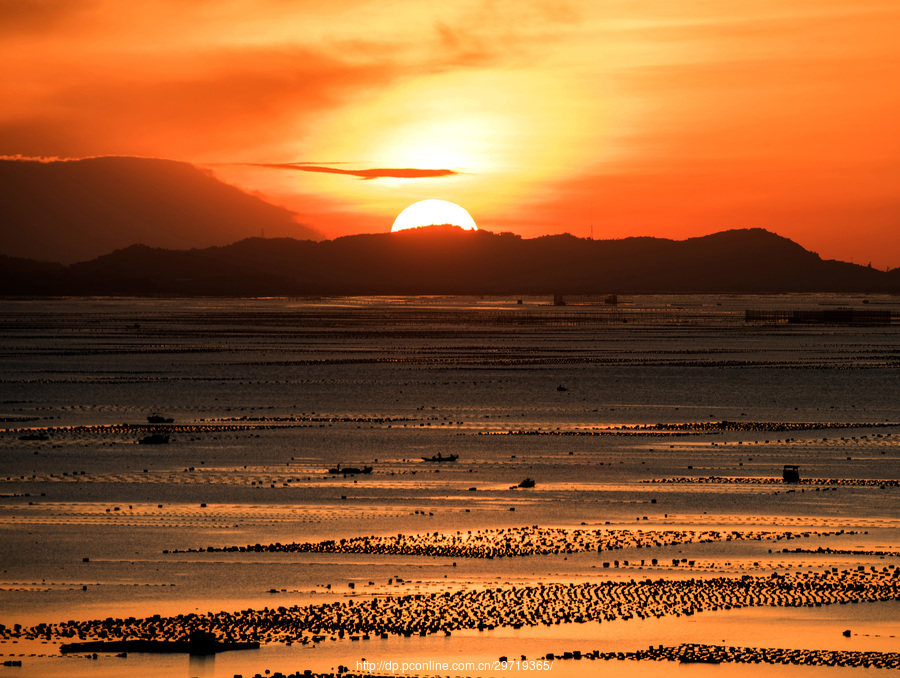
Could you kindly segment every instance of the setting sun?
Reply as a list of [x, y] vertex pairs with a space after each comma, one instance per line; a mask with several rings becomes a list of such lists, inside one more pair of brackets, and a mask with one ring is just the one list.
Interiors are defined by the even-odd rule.
[[435, 199], [430, 199], [417, 202], [404, 209], [397, 217], [392, 226], [391, 232], [432, 225], [455, 225], [467, 230], [477, 230], [477, 226], [468, 212], [460, 206], [452, 202]]
[[[466, 2], [319, 3], [252, 0], [177, 3], [172, 0], [0, 2], [0, 61], [16, 65], [4, 72], [4, 105], [0, 110], [0, 159], [47, 164], [109, 156], [185, 162], [282, 210], [263, 229], [268, 236], [318, 240], [384, 231], [405, 205], [436, 196], [465, 205], [478, 219], [478, 229], [535, 238], [565, 233], [581, 238], [616, 239], [643, 236], [682, 240], [732, 228], [763, 228], [790, 239], [824, 257], [868, 263], [881, 270], [900, 267], [897, 221], [900, 143], [896, 128], [900, 105], [895, 73], [900, 62], [900, 5], [882, 0], [686, 3], [647, 0], [641, 3], [472, 1]], [[91, 232], [65, 227], [56, 214], [46, 216], [47, 234], [14, 224], [0, 254], [73, 263], [142, 241], [157, 247], [218, 245], [262, 232], [261, 220], [224, 210], [235, 226], [222, 230], [218, 216], [150, 229], [132, 219], [114, 227], [104, 223], [122, 207], [95, 216], [71, 207]], [[105, 185], [78, 194], [102, 207], [125, 199], [121, 188]], [[54, 207], [68, 205], [57, 179], [35, 181], [48, 195], [33, 202]], [[27, 194], [4, 175], [0, 180], [0, 208]], [[195, 196], [197, 214], [222, 204]], [[168, 188], [153, 184], [143, 195], [169, 196]]]

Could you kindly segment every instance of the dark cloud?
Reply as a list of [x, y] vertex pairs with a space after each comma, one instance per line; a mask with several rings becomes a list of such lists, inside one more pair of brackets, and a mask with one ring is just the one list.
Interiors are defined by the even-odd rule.
[[5, 2], [0, 2], [0, 34], [8, 35], [42, 33], [62, 25], [71, 18], [81, 13], [92, 6], [93, 2], [82, 0], [10, 0]]
[[[285, 139], [303, 137], [309, 117], [340, 106], [372, 90], [393, 82], [397, 75], [394, 65], [379, 63], [353, 63], [308, 48], [276, 48], [172, 55], [156, 70], [135, 70], [102, 78], [83, 77], [89, 69], [84, 63], [59, 76], [59, 82], [46, 93], [40, 105], [0, 111], [0, 148], [6, 154], [83, 156], [124, 154], [198, 158], [246, 152], [249, 147], [276, 144]], [[191, 66], [177, 67], [182, 60]]]
[[[311, 123], [330, 111], [360, 105], [395, 84], [431, 74], [512, 62], [518, 63], [533, 51], [541, 53], [550, 38], [546, 35], [556, 24], [526, 3], [511, 21], [504, 21], [505, 12], [491, 1], [449, 15], [431, 34], [425, 26], [420, 41], [373, 32], [369, 37], [276, 44], [220, 45], [191, 39], [189, 20], [197, 22], [198, 30], [214, 20], [196, 8], [216, 5], [215, 0], [199, 0], [188, 4], [190, 11], [160, 15], [161, 8], [174, 7], [180, 0], [127, 4], [133, 11], [102, 11], [107, 0], [0, 0], [0, 34], [37, 32], [44, 42], [32, 51], [14, 52], [9, 40], [0, 56], [24, 61], [5, 88], [6, 98], [0, 112], [0, 153], [33, 156], [131, 155], [187, 158], [206, 163], [229, 157], [265, 157], [287, 139], [296, 144], [311, 134]], [[120, 43], [113, 28], [130, 16], [146, 23], [150, 35], [165, 29], [165, 39], [150, 43], [149, 51]], [[391, 167], [385, 175], [379, 168], [352, 175], [364, 179], [394, 176], [417, 178], [452, 175], [451, 170], [409, 170], [397, 175]], [[310, 10], [317, 6], [313, 0], [291, 0], [291, 8], [308, 2]], [[271, 0], [262, 6], [279, 11], [283, 0]]]
[[251, 166], [282, 170], [291, 170], [352, 176], [367, 180], [382, 178], [404, 178], [408, 179], [435, 178], [460, 175], [456, 170], [444, 169], [392, 168], [380, 168], [353, 170], [303, 163], [247, 163], [246, 165]]

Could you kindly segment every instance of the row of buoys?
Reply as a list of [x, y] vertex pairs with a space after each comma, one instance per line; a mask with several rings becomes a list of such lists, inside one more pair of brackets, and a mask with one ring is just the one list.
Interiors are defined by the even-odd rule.
[[735, 431], [768, 432], [783, 432], [813, 430], [869, 428], [898, 427], [900, 423], [876, 422], [741, 422], [723, 420], [723, 421], [674, 423], [661, 423], [642, 425], [630, 425], [615, 427], [622, 430], [650, 431]]
[[778, 648], [759, 648], [709, 645], [685, 644], [680, 646], [666, 647], [660, 646], [632, 652], [569, 651], [562, 654], [546, 654], [546, 660], [568, 659], [677, 661], [683, 663], [700, 663], [713, 664], [730, 663], [785, 664], [810, 666], [858, 667], [900, 669], [900, 652], [888, 652], [835, 650], [813, 650]]
[[[878, 422], [853, 423], [841, 422], [750, 422], [712, 421], [710, 422], [664, 423], [640, 425], [626, 425], [598, 428], [552, 429], [514, 429], [503, 431], [481, 431], [480, 435], [551, 435], [584, 436], [609, 435], [634, 435], [664, 437], [671, 436], [699, 435], [705, 433], [740, 432], [750, 432], [771, 433], [799, 431], [868, 428], [897, 427], [900, 423]], [[783, 442], [796, 442], [795, 439], [787, 439]], [[879, 433], [874, 437], [881, 437]]]
[[321, 604], [163, 617], [100, 619], [8, 628], [0, 624], [0, 638], [53, 640], [75, 638], [82, 640], [147, 639], [171, 640], [189, 637], [195, 630], [211, 632], [222, 642], [314, 642], [325, 637], [446, 634], [459, 629], [488, 629], [654, 617], [689, 616], [702, 611], [762, 606], [795, 607], [866, 601], [900, 600], [900, 569], [892, 566], [879, 569], [831, 570], [820, 573], [794, 573], [736, 577], [611, 581], [576, 584], [549, 584], [373, 597]]
[[886, 557], [900, 557], [900, 551], [888, 551], [860, 549], [837, 549], [829, 547], [819, 547], [815, 549], [804, 549], [800, 548], [790, 549], [782, 549], [781, 553], [818, 554], [841, 555], [869, 556]]
[[[7, 433], [20, 433], [37, 432], [45, 434], [86, 434], [97, 435], [114, 433], [119, 434], [131, 434], [153, 430], [159, 425], [147, 423], [149, 424], [110, 424], [76, 425], [35, 428], [28, 428], [6, 429]], [[220, 433], [287, 428], [287, 425], [234, 423], [232, 424], [167, 424], [164, 430], [173, 432], [188, 433], [205, 432]]]
[[296, 542], [217, 547], [209, 546], [169, 552], [289, 552], [350, 553], [435, 556], [461, 558], [491, 558], [616, 550], [630, 548], [655, 548], [694, 543], [708, 543], [726, 541], [776, 541], [801, 537], [821, 536], [833, 536], [844, 532], [807, 531], [803, 532], [781, 532], [757, 530], [697, 530], [568, 529], [532, 527], [525, 527], [446, 533], [430, 533], [411, 535], [366, 536], [318, 542]]
[[403, 417], [343, 416], [312, 416], [295, 415], [291, 416], [251, 416], [219, 417], [199, 420], [218, 423], [241, 422], [266, 423], [374, 423], [389, 423], [410, 421], [411, 419]]
[[515, 429], [500, 431], [479, 431], [476, 435], [487, 436], [616, 436], [620, 437], [624, 436], [631, 437], [639, 436], [646, 437], [666, 437], [664, 438], [701, 435], [697, 432], [673, 432], [651, 431], [637, 431], [613, 429]]
[[[681, 476], [677, 477], [644, 480], [643, 483], [672, 483], [705, 484], [778, 485], [784, 485], [782, 478], [768, 477], [746, 477], [712, 476], [700, 477]], [[900, 486], [900, 479], [865, 479], [843, 478], [807, 478], [791, 485], [832, 486]]]

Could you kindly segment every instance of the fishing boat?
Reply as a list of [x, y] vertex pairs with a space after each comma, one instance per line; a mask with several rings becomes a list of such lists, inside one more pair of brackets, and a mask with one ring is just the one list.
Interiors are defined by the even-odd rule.
[[452, 454], [448, 456], [444, 456], [440, 453], [431, 457], [422, 457], [422, 460], [428, 462], [454, 462], [458, 459], [458, 455]]
[[679, 663], [686, 664], [707, 664], [718, 665], [722, 661], [714, 657], [706, 656], [679, 656]]
[[150, 435], [146, 436], [138, 441], [138, 444], [143, 444], [147, 445], [152, 444], [169, 444], [169, 436], [165, 434], [154, 433]]
[[46, 441], [50, 439], [48, 435], [41, 433], [34, 433], [30, 434], [19, 436], [19, 440], [26, 441]]
[[346, 475], [367, 474], [372, 473], [373, 467], [369, 466], [366, 466], [362, 468], [352, 467], [347, 467], [341, 468], [340, 463], [336, 467], [328, 469], [328, 474], [337, 475]]
[[783, 472], [783, 482], [788, 483], [800, 483], [799, 466], [795, 465], [784, 465]]
[[212, 633], [201, 631], [194, 631], [190, 637], [180, 640], [165, 640], [137, 639], [106, 641], [93, 641], [63, 644], [60, 648], [61, 654], [108, 652], [122, 653], [131, 652], [154, 653], [187, 653], [193, 655], [208, 655], [220, 652], [249, 649], [258, 649], [261, 645], [255, 641], [244, 642], [230, 641], [219, 641]]

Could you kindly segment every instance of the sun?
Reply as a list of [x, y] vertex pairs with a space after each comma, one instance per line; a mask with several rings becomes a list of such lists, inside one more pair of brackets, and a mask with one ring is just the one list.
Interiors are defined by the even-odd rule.
[[448, 224], [458, 226], [466, 230], [477, 230], [477, 226], [468, 212], [462, 207], [452, 202], [435, 199], [430, 199], [417, 202], [409, 206], [400, 213], [393, 224], [391, 232], [432, 225], [443, 225]]

